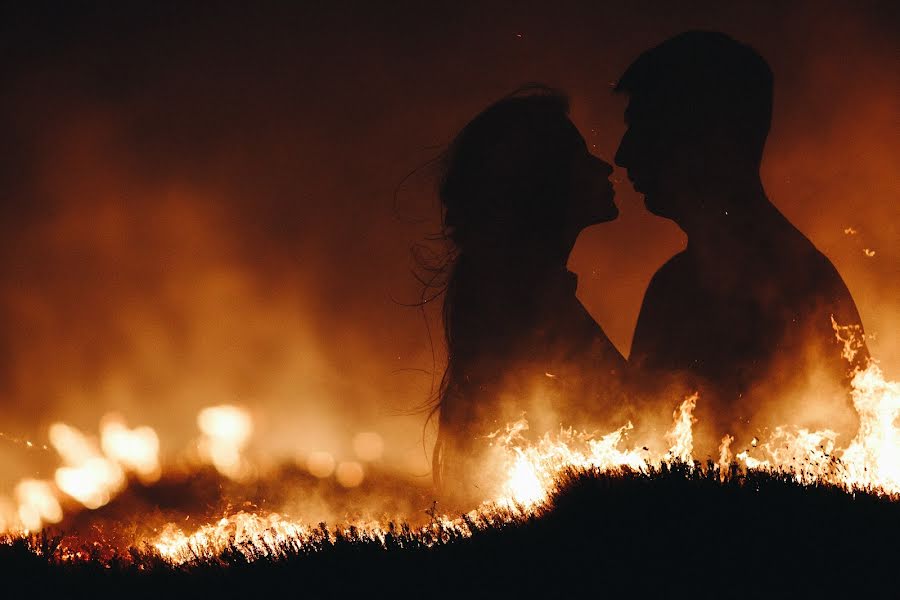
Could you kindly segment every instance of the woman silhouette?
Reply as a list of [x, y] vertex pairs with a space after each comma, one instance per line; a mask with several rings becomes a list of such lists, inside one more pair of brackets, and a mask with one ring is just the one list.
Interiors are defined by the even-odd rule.
[[484, 472], [483, 436], [526, 414], [532, 434], [558, 428], [560, 423], [582, 427], [598, 423], [619, 404], [619, 379], [626, 362], [576, 297], [577, 277], [565, 268], [578, 234], [587, 226], [616, 219], [618, 213], [610, 181], [611, 165], [589, 154], [584, 140], [570, 119], [567, 96], [542, 85], [530, 85], [491, 105], [463, 128], [445, 154], [439, 192], [443, 208], [443, 233], [453, 246], [448, 264], [443, 313], [448, 362], [439, 393], [439, 432], [433, 458], [436, 485], [450, 497], [474, 499], [483, 494], [477, 473]]

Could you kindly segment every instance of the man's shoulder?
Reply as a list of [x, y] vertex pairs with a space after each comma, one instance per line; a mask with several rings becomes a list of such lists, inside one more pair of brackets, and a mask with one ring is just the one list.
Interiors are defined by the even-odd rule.
[[692, 262], [685, 251], [681, 251], [666, 261], [655, 273], [651, 279], [650, 287], [667, 287], [675, 283], [684, 281], [686, 275], [693, 271], [693, 267]]
[[803, 236], [802, 249], [796, 253], [792, 261], [790, 257], [781, 264], [782, 275], [795, 285], [813, 291], [841, 296], [849, 295], [849, 291], [843, 279], [831, 260], [809, 240]]

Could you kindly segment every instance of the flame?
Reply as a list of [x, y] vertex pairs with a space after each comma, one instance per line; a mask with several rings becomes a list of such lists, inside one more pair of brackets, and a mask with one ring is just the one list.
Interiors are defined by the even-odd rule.
[[[527, 443], [523, 434], [529, 427], [524, 417], [490, 436], [493, 443], [505, 452], [506, 468], [499, 495], [481, 507], [455, 519], [431, 511], [432, 523], [409, 534], [431, 542], [472, 535], [472, 530], [484, 525], [509, 522], [541, 510], [557, 486], [561, 471], [572, 468], [612, 471], [626, 467], [640, 471], [668, 462], [692, 460], [694, 412], [699, 399], [696, 394], [685, 398], [673, 413], [673, 425], [665, 437], [672, 444], [665, 454], [653, 457], [647, 452], [623, 447], [633, 424], [629, 423], [601, 437], [564, 427], [557, 435], [546, 434], [534, 443]], [[893, 424], [900, 413], [900, 385], [886, 380], [874, 360], [865, 369], [857, 370], [852, 381], [854, 402], [860, 414], [861, 426], [857, 438], [843, 451], [835, 449], [835, 432], [778, 427], [770, 439], [736, 455], [737, 463], [745, 469], [763, 469], [791, 473], [803, 484], [825, 481], [851, 489], [865, 488], [886, 493], [900, 493], [900, 430]], [[148, 541], [161, 557], [172, 564], [214, 559], [228, 549], [240, 552], [249, 560], [272, 557], [333, 541], [331, 533], [277, 513], [257, 513], [241, 511], [186, 532], [170, 522]], [[51, 483], [32, 480], [23, 482], [17, 489], [22, 523], [35, 530], [62, 517]], [[93, 458], [91, 446], [75, 430], [57, 428], [56, 438], [65, 431], [71, 456], [84, 460]], [[357, 522], [344, 525], [358, 537], [383, 542], [389, 530], [379, 523]], [[717, 467], [723, 479], [731, 465], [732, 435], [722, 437]], [[224, 423], [238, 423], [244, 420], [222, 419]], [[221, 429], [234, 432], [236, 428], [229, 426]]]
[[308, 527], [286, 520], [276, 513], [260, 515], [242, 511], [221, 519], [214, 524], [204, 525], [189, 535], [184, 534], [175, 524], [168, 524], [151, 544], [162, 557], [174, 563], [182, 563], [203, 556], [217, 557], [226, 548], [237, 547], [248, 557], [280, 555], [289, 547], [299, 548], [299, 544], [308, 538]]
[[577, 432], [570, 428], [561, 430], [558, 436], [545, 435], [534, 445], [524, 444], [521, 432], [527, 429], [527, 421], [521, 419], [507, 427], [504, 435], [496, 435], [500, 446], [506, 449], [509, 464], [505, 480], [501, 486], [501, 497], [495, 502], [502, 506], [518, 505], [528, 508], [545, 502], [554, 489], [559, 473], [566, 468], [591, 468], [605, 471], [625, 466], [640, 470], [647, 466], [646, 457], [636, 450], [622, 450], [618, 447], [633, 426], [630, 422], [616, 430], [597, 439], [585, 432]]
[[51, 483], [46, 481], [30, 479], [25, 479], [18, 483], [14, 491], [18, 504], [18, 517], [25, 530], [32, 531], [39, 531], [45, 523], [57, 523], [62, 520], [63, 512]]
[[[843, 487], [849, 491], [863, 489], [890, 494], [900, 494], [900, 429], [896, 424], [900, 411], [900, 383], [886, 380], [877, 360], [870, 359], [864, 368], [857, 366], [852, 372], [851, 395], [860, 423], [857, 435], [845, 450], [835, 450], [836, 433], [830, 430], [812, 431], [777, 427], [771, 439], [757, 448], [762, 458], [751, 457], [749, 450], [736, 455], [747, 468], [776, 470], [793, 474], [798, 481], [803, 483], [826, 482]], [[862, 345], [859, 325], [841, 326], [832, 318], [832, 325], [837, 340], [843, 344], [842, 357], [852, 363]]]
[[693, 435], [692, 426], [697, 420], [692, 416], [699, 396], [697, 392], [685, 399], [673, 414], [674, 423], [673, 428], [665, 437], [672, 443], [667, 456], [686, 463], [691, 463], [693, 459]]
[[74, 500], [87, 509], [96, 509], [106, 504], [127, 485], [127, 473], [134, 472], [144, 483], [152, 483], [159, 478], [161, 471], [158, 454], [159, 442], [156, 432], [147, 426], [129, 429], [118, 415], [110, 414], [101, 419], [101, 441], [99, 445], [90, 437], [72, 426], [62, 423], [53, 423], [48, 430], [49, 443], [57, 452], [63, 464], [55, 470], [53, 481], [28, 478], [20, 481], [14, 489], [14, 509], [10, 508], [11, 501], [0, 497], [0, 533], [21, 529], [27, 531], [39, 531], [47, 524], [59, 523], [64, 517], [63, 502]]
[[[526, 443], [523, 433], [529, 427], [524, 417], [489, 436], [506, 454], [505, 475], [497, 498], [456, 519], [432, 513], [432, 523], [418, 532], [430, 534], [433, 539], [446, 539], [450, 536], [466, 537], [472, 534], [472, 525], [507, 522], [539, 511], [556, 488], [560, 473], [569, 468], [611, 471], [625, 467], [641, 471], [667, 462], [692, 460], [694, 410], [699, 399], [695, 394], [684, 399], [673, 413], [673, 424], [666, 437], [672, 445], [664, 456], [652, 457], [645, 452], [621, 447], [634, 426], [630, 423], [600, 437], [563, 427], [557, 435], [546, 434], [533, 444]], [[854, 403], [860, 414], [861, 426], [857, 438], [842, 452], [835, 449], [835, 433], [828, 430], [814, 432], [804, 429], [777, 428], [771, 439], [735, 456], [744, 469], [761, 469], [791, 473], [802, 483], [830, 482], [850, 490], [861, 488], [893, 494], [900, 493], [900, 430], [893, 424], [900, 414], [900, 384], [885, 380], [877, 363], [871, 361], [866, 369], [857, 371], [852, 381]], [[163, 558], [175, 564], [217, 557], [228, 548], [235, 548], [249, 559], [280, 554], [290, 548], [295, 550], [329, 535], [277, 514], [260, 515], [240, 512], [186, 534], [173, 524], [168, 526], [151, 542]], [[730, 467], [733, 436], [725, 434], [720, 443], [718, 467], [722, 479]], [[379, 524], [354, 523], [359, 536], [383, 541], [387, 530]], [[763, 454], [766, 458], [753, 458], [750, 452]]]
[[835, 483], [840, 483], [827, 475], [836, 464], [834, 452], [836, 432], [830, 430], [810, 431], [804, 428], [793, 430], [783, 427], [777, 427], [770, 440], [758, 447], [763, 455], [768, 456], [768, 459], [760, 459], [750, 456], [747, 450], [736, 455], [748, 468], [774, 470], [793, 473], [797, 481], [803, 483], [813, 483], [820, 478]]
[[[539, 511], [557, 487], [561, 471], [572, 468], [611, 471], [625, 467], [640, 471], [674, 461], [692, 462], [694, 411], [700, 398], [695, 394], [684, 399], [673, 413], [673, 424], [666, 436], [671, 445], [665, 455], [653, 457], [647, 451], [622, 448], [633, 425], [629, 423], [601, 437], [563, 427], [557, 435], [546, 434], [534, 443], [527, 443], [523, 434], [528, 428], [527, 420], [523, 418], [492, 434], [489, 439], [505, 453], [505, 474], [497, 498], [482, 505], [479, 509], [456, 519], [434, 514], [431, 527], [435, 536], [471, 536], [470, 524], [506, 522]], [[894, 424], [900, 413], [900, 385], [886, 380], [876, 362], [871, 361], [865, 369], [856, 371], [852, 381], [852, 394], [861, 422], [859, 434], [846, 450], [835, 449], [836, 434], [830, 430], [814, 431], [778, 427], [770, 439], [736, 455], [737, 464], [746, 469], [760, 469], [790, 473], [801, 483], [810, 484], [825, 481], [851, 490], [862, 488], [889, 494], [900, 493], [900, 430]], [[264, 556], [277, 554], [279, 548], [300, 547], [311, 542], [312, 529], [278, 515], [259, 516], [239, 513], [187, 534], [172, 526], [157, 537], [154, 544], [164, 558], [175, 563], [217, 556], [240, 540], [239, 551]], [[733, 436], [726, 434], [720, 442], [718, 468], [723, 481], [731, 465]], [[355, 524], [361, 535], [384, 540], [385, 529], [378, 525]], [[835, 329], [847, 344], [852, 344], [854, 329]], [[763, 458], [750, 457], [750, 452], [761, 454]]]
[[168, 524], [149, 543], [164, 560], [176, 565], [197, 561], [217, 560], [225, 550], [237, 551], [250, 561], [265, 557], [276, 557], [300, 550], [305, 547], [317, 549], [326, 544], [334, 543], [338, 537], [380, 543], [384, 548], [388, 535], [414, 540], [414, 545], [429, 547], [440, 541], [445, 542], [449, 539], [470, 537], [475, 530], [511, 522], [527, 514], [519, 508], [499, 506], [492, 503], [454, 519], [433, 511], [426, 511], [431, 517], [431, 523], [418, 528], [405, 526], [399, 529], [393, 525], [370, 521], [348, 523], [332, 532], [323, 523], [314, 528], [277, 513], [253, 513], [242, 511], [202, 526], [188, 534], [174, 524]]
[[[790, 474], [801, 484], [824, 482], [840, 486], [848, 490], [865, 489], [888, 494], [900, 493], [900, 429], [896, 424], [900, 411], [900, 383], [886, 380], [877, 362], [870, 359], [865, 368], [856, 367], [853, 372], [851, 396], [860, 420], [859, 433], [846, 449], [836, 450], [837, 433], [829, 429], [813, 431], [803, 428], [777, 427], [768, 441], [760, 445], [755, 437], [751, 448], [740, 453], [735, 457], [744, 468], [777, 471]], [[527, 429], [527, 422], [521, 420], [492, 435], [507, 451], [509, 464], [499, 503], [531, 507], [545, 502], [554, 489], [560, 471], [569, 467], [597, 469], [603, 471], [627, 466], [634, 469], [676, 460], [692, 465], [694, 411], [700, 396], [696, 393], [684, 399], [673, 415], [673, 424], [665, 439], [672, 445], [663, 457], [643, 456], [633, 450], [623, 450], [618, 447], [632, 426], [631, 422], [596, 441], [583, 433], [563, 429], [558, 437], [545, 436], [534, 445], [525, 444], [521, 432]], [[849, 363], [853, 362], [862, 346], [861, 329], [858, 325], [841, 326], [832, 319], [836, 339], [843, 344], [842, 355]], [[726, 433], [722, 439], [717, 466], [723, 479], [730, 465], [732, 436]]]
[[[692, 447], [691, 427], [697, 394], [685, 399], [674, 413], [674, 424], [668, 435], [674, 442], [668, 454], [653, 461], [639, 451], [619, 448], [634, 425], [629, 423], [601, 437], [564, 427], [557, 435], [546, 434], [535, 444], [527, 444], [522, 433], [528, 429], [528, 421], [523, 418], [490, 435], [490, 439], [506, 452], [507, 466], [499, 497], [456, 519], [432, 513], [432, 523], [416, 533], [443, 540], [448, 536], [469, 537], [473, 526], [509, 522], [538, 510], [555, 490], [560, 472], [573, 467], [606, 471], [627, 467], [637, 470], [646, 470], [650, 464], [670, 460], [689, 460]], [[235, 548], [249, 559], [280, 555], [289, 549], [296, 550], [329, 534], [311, 528], [277, 513], [259, 514], [239, 512], [213, 523], [204, 525], [188, 534], [172, 523], [168, 525], [150, 542], [163, 558], [175, 564], [218, 557], [226, 549]], [[377, 523], [352, 523], [357, 535], [384, 543], [387, 528]]]
[[155, 431], [151, 428], [146, 426], [130, 429], [126, 426], [118, 415], [108, 415], [101, 423], [101, 446], [106, 456], [116, 462], [124, 468], [137, 474], [143, 483], [153, 483], [159, 479], [161, 472], [159, 460], [159, 440]]
[[852, 381], [852, 396], [855, 408], [860, 416], [860, 428], [857, 436], [840, 457], [846, 469], [845, 478], [849, 485], [871, 488], [878, 488], [893, 492], [900, 492], [900, 430], [895, 424], [900, 413], [900, 384], [893, 381], [886, 381], [880, 368], [874, 360], [865, 369], [856, 373]]
[[[642, 473], [666, 463], [684, 462], [692, 469], [694, 410], [702, 398], [697, 393], [683, 399], [674, 410], [671, 428], [665, 435], [669, 450], [656, 456], [646, 449], [628, 448], [627, 436], [634, 429], [631, 422], [604, 435], [564, 428], [530, 443], [525, 436], [529, 424], [524, 417], [487, 437], [499, 451], [502, 475], [493, 498], [469, 513], [454, 519], [430, 509], [431, 524], [417, 530], [403, 529], [419, 544], [467, 536], [483, 525], [509, 522], [541, 511], [558, 488], [562, 473], [572, 468], [605, 472], [628, 468]], [[845, 449], [838, 448], [835, 431], [779, 427], [764, 441], [754, 438], [748, 449], [733, 455], [731, 448], [735, 438], [727, 433], [721, 439], [718, 462], [710, 465], [724, 482], [733, 469], [766, 470], [788, 474], [801, 484], [829, 483], [851, 491], [862, 489], [885, 494], [900, 494], [900, 383], [886, 380], [876, 360], [852, 371], [852, 400], [860, 419], [859, 433]], [[64, 464], [56, 470], [54, 480], [24, 479], [14, 489], [15, 502], [0, 498], [0, 532], [21, 529], [32, 532], [63, 519], [63, 500], [74, 499], [88, 509], [103, 505], [127, 484], [127, 472], [151, 482], [160, 476], [159, 438], [150, 427], [128, 428], [119, 416], [107, 415], [100, 423], [100, 443], [65, 423], [52, 424], [48, 437]], [[239, 511], [187, 532], [170, 522], [147, 541], [163, 559], [174, 564], [216, 558], [229, 549], [242, 553], [249, 560], [280, 555], [334, 540], [324, 525], [314, 528], [280, 513]], [[196, 416], [205, 458], [224, 476], [241, 479], [253, 466], [244, 454], [254, 432], [250, 414], [236, 406], [224, 405], [205, 408]], [[352, 487], [362, 484], [365, 474], [362, 462], [347, 460], [338, 462], [332, 454], [320, 450], [305, 457], [308, 472], [320, 478], [334, 476], [339, 486]], [[355, 435], [352, 446], [359, 461], [376, 461], [384, 447], [380, 436], [371, 432]], [[377, 522], [357, 521], [343, 525], [356, 537], [383, 542], [394, 529]], [[843, 357], [852, 363], [861, 348], [859, 328], [833, 324], [837, 339], [843, 343]]]
[[242, 456], [242, 452], [249, 441], [253, 431], [252, 419], [247, 411], [233, 405], [223, 405], [205, 408], [197, 415], [197, 423], [203, 435], [199, 445], [201, 452], [221, 474], [232, 479], [241, 480], [249, 475], [249, 466]]
[[105, 457], [91, 440], [75, 428], [62, 423], [55, 423], [50, 427], [49, 436], [51, 444], [57, 451], [66, 465], [57, 469], [55, 475], [55, 481], [60, 490], [90, 509], [95, 509], [108, 503], [112, 495], [119, 491], [126, 482], [124, 472], [116, 462]]
[[732, 461], [732, 456], [730, 447], [734, 440], [733, 436], [726, 434], [722, 439], [719, 448], [719, 460], [717, 464], [720, 472], [720, 479], [724, 480], [729, 467]]

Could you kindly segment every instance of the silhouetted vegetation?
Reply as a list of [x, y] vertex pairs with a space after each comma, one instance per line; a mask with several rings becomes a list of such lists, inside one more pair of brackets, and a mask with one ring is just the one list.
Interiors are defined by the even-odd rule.
[[590, 471], [568, 472], [548, 508], [533, 516], [491, 525], [468, 522], [473, 534], [469, 538], [437, 525], [426, 534], [404, 525], [392, 526], [383, 542], [355, 528], [340, 529], [320, 524], [307, 544], [278, 547], [280, 558], [254, 557], [234, 545], [216, 558], [201, 558], [181, 566], [172, 566], [148, 546], [115, 553], [99, 542], [81, 549], [81, 558], [63, 561], [60, 556], [72, 550], [65, 538], [48, 534], [0, 545], [6, 597], [40, 596], [77, 597], [260, 597], [277, 592], [279, 597], [389, 596], [444, 597], [523, 596], [565, 597], [576, 591], [596, 596], [663, 594], [664, 598], [680, 592], [772, 596], [794, 591], [853, 589], [857, 593], [893, 584], [899, 557], [900, 509], [897, 499], [868, 493], [849, 494], [833, 486], [799, 486], [790, 476], [733, 470], [722, 483], [716, 470], [674, 465], [646, 474], [631, 471], [609, 474]]

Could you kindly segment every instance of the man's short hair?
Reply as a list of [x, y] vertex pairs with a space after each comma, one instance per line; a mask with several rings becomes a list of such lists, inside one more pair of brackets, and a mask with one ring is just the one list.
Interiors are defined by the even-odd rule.
[[770, 127], [772, 110], [773, 74], [768, 64], [753, 48], [719, 32], [689, 31], [678, 35], [643, 53], [628, 68], [616, 85], [615, 91], [625, 93], [672, 117], [688, 119], [692, 128], [714, 120], [718, 125], [727, 124], [760, 157]]

